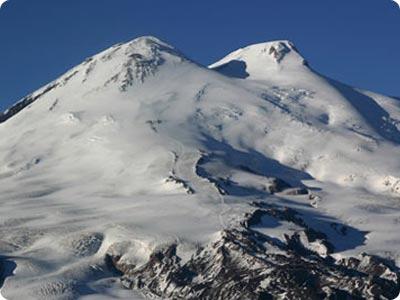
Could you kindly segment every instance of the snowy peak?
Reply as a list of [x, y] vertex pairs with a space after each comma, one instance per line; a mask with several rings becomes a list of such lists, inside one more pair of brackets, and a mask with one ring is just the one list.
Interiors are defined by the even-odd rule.
[[[128, 88], [136, 83], [143, 83], [149, 76], [154, 75], [162, 65], [173, 65], [184, 61], [188, 61], [178, 50], [164, 42], [154, 37], [148, 36], [135, 39], [130, 42], [123, 44], [119, 44], [106, 50], [95, 56], [86, 60], [79, 68], [84, 69], [85, 77], [81, 80], [84, 82], [90, 79], [97, 84], [102, 81], [104, 87], [112, 83], [116, 83], [121, 91], [126, 91]], [[108, 78], [99, 78], [109, 73]], [[97, 68], [99, 72], [93, 72]], [[90, 76], [90, 74], [98, 74], [94, 76]]]
[[174, 47], [153, 36], [143, 36], [141, 37], [135, 38], [135, 39], [128, 43], [128, 44], [133, 45], [137, 47], [148, 48], [152, 49], [157, 48], [164, 47], [162, 48], [174, 50]]
[[163, 66], [170, 67], [169, 70], [178, 68], [182, 63], [190, 61], [182, 53], [170, 45], [152, 36], [142, 36], [126, 43], [117, 44], [93, 56], [88, 58], [83, 62], [70, 70], [54, 81], [22, 99], [0, 115], [0, 123], [4, 122], [43, 96], [64, 87], [72, 91], [79, 91], [86, 93], [108, 89], [113, 89], [121, 92], [125, 92], [131, 87], [135, 85], [144, 83], [146, 79], [153, 77]]
[[223, 74], [231, 77], [257, 79], [264, 79], [269, 76], [271, 72], [273, 73], [277, 71], [302, 69], [307, 66], [307, 62], [300, 54], [292, 42], [285, 40], [268, 42], [251, 45], [237, 50], [231, 53], [219, 61], [209, 66], [209, 68], [213, 69]]
[[69, 81], [85, 85], [89, 88], [94, 87], [98, 88], [117, 87], [120, 91], [125, 92], [129, 87], [143, 82], [148, 78], [155, 75], [160, 68], [165, 65], [175, 66], [184, 61], [189, 61], [178, 50], [166, 43], [152, 36], [143, 36], [135, 39], [129, 42], [118, 44], [94, 56], [87, 59], [81, 64], [67, 73], [59, 79], [63, 84], [67, 84]]
[[[140, 57], [140, 56], [154, 59], [163, 60], [171, 59], [176, 60], [187, 60], [187, 58], [180, 52], [172, 46], [162, 41], [157, 38], [150, 36], [144, 36], [135, 39], [130, 42], [122, 45], [126, 45], [125, 54], [129, 57]], [[111, 52], [114, 50], [110, 49], [105, 51]]]
[[261, 43], [248, 46], [242, 49], [236, 51], [233, 53], [239, 54], [241, 58], [250, 59], [254, 57], [260, 59], [271, 59], [277, 63], [281, 63], [288, 55], [294, 53], [298, 55], [301, 62], [303, 60], [292, 42], [285, 40], [280, 40], [282, 41], [277, 41]]
[[108, 54], [116, 52], [116, 49], [122, 49], [126, 51], [122, 52], [127, 56], [134, 54], [140, 54], [144, 56], [154, 56], [161, 57], [168, 53], [169, 55], [184, 58], [182, 53], [181, 53], [176, 49], [172, 46], [161, 40], [155, 37], [151, 36], [142, 36], [125, 43], [120, 43], [111, 47], [100, 53], [94, 56], [93, 58], [103, 58]]

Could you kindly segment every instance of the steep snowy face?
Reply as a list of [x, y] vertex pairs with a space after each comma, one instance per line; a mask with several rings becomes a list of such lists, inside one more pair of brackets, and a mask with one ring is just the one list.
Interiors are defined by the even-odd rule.
[[274, 42], [260, 43], [243, 48], [235, 51], [210, 66], [210, 68], [218, 71], [223, 74], [227, 75], [231, 77], [242, 78], [257, 79], [264, 80], [272, 76], [277, 72], [284, 70], [284, 71], [307, 69], [307, 62], [299, 53], [291, 41], [276, 41]]
[[270, 155], [282, 163], [287, 164], [299, 169], [304, 169], [316, 179], [330, 181], [343, 185], [363, 185], [365, 188], [383, 190], [387, 188], [396, 190], [396, 184], [385, 184], [392, 173], [399, 180], [398, 171], [399, 166], [397, 162], [389, 163], [385, 162], [388, 153], [397, 153], [400, 140], [400, 128], [399, 101], [358, 90], [319, 74], [311, 69], [292, 43], [285, 41], [278, 41], [253, 45], [235, 51], [208, 68], [234, 79], [236, 85], [242, 87], [273, 105], [277, 112], [271, 113], [268, 118], [275, 116], [279, 118], [266, 127], [266, 140], [272, 142]]

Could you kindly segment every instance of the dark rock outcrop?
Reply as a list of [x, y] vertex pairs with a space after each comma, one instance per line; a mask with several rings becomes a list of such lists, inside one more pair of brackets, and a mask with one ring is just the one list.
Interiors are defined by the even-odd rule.
[[284, 180], [277, 178], [273, 178], [269, 184], [268, 187], [268, 191], [272, 194], [279, 193], [277, 192], [282, 192], [287, 189], [291, 188], [291, 185], [284, 181]]
[[[324, 234], [307, 227], [293, 209], [257, 208], [253, 213], [247, 215], [238, 227], [222, 231], [219, 238], [205, 247], [199, 248], [188, 261], [183, 262], [177, 253], [178, 244], [171, 244], [155, 251], [144, 265], [137, 267], [122, 261], [119, 256], [108, 255], [108, 262], [123, 274], [121, 281], [125, 288], [139, 290], [146, 295], [166, 299], [394, 299], [400, 291], [400, 277], [394, 266], [380, 258], [364, 254], [359, 257], [336, 260], [327, 254], [333, 251]], [[250, 228], [266, 214], [298, 225], [305, 229], [286, 238], [286, 243], [277, 243], [270, 237]], [[325, 248], [325, 253], [311, 250], [309, 243], [317, 242]]]

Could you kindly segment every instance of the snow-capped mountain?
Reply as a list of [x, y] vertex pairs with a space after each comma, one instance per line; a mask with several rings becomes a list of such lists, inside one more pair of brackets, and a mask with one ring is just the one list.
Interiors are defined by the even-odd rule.
[[391, 298], [400, 291], [397, 269], [399, 265], [400, 193], [400, 102], [396, 99], [353, 88], [323, 76], [314, 71], [290, 41], [280, 41], [257, 44], [235, 51], [208, 68], [195, 63], [173, 47], [153, 37], [141, 37], [130, 42], [116, 45], [88, 59], [53, 82], [21, 100], [0, 116], [0, 255], [0, 269], [5, 279], [1, 294], [8, 299], [84, 299], [150, 297], [181, 299], [266, 299], [282, 297], [298, 299], [350, 296]]

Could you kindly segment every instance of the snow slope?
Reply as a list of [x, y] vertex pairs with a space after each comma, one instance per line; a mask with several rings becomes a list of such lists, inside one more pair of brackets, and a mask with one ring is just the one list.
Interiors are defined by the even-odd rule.
[[[105, 253], [117, 253], [123, 261], [136, 265], [144, 264], [154, 250], [171, 243], [178, 243], [178, 255], [185, 261], [201, 246], [217, 238], [220, 230], [236, 226], [245, 213], [252, 210], [250, 203], [256, 200], [292, 207], [300, 212], [309, 226], [313, 226], [324, 232], [335, 247], [334, 256], [355, 255], [363, 251], [393, 259], [399, 264], [400, 196], [400, 102], [395, 99], [353, 88], [315, 73], [290, 41], [280, 41], [253, 45], [236, 51], [207, 68], [193, 62], [173, 47], [153, 37], [141, 37], [130, 42], [116, 45], [88, 59], [53, 82], [23, 99], [0, 117], [0, 234], [0, 254], [16, 265], [11, 276], [7, 277], [1, 291], [6, 299], [68, 299], [81, 297], [88, 299], [99, 295], [124, 298], [115, 281], [115, 274], [104, 266]], [[293, 187], [307, 188], [310, 195], [293, 195], [289, 192], [269, 193], [277, 178]], [[297, 230], [285, 225], [274, 227], [267, 224], [262, 230], [280, 239], [285, 231]], [[344, 224], [351, 229], [349, 235], [342, 236], [333, 224]]]

